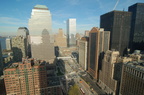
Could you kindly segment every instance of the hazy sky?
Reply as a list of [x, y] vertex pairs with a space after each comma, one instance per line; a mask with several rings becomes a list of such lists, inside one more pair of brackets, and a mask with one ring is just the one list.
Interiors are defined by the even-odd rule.
[[[1, 0], [0, 5], [0, 36], [3, 35], [15, 35], [17, 31], [18, 27], [28, 27], [28, 19], [30, 18], [33, 7], [38, 4], [45, 5], [48, 7], [52, 15], [52, 24], [53, 32], [57, 32], [59, 28], [63, 28], [65, 33], [66, 25], [66, 23], [65, 23], [68, 18], [76, 18], [77, 20], [77, 32], [83, 33], [85, 30], [89, 30], [93, 27], [99, 27], [100, 19], [100, 15], [101, 15], [108, 12], [113, 10], [114, 8], [115, 7], [115, 10], [123, 10], [127, 11], [128, 7], [133, 4], [138, 2], [143, 3], [144, 3], [144, 0]], [[115, 6], [115, 5], [117, 4], [116, 8]]]

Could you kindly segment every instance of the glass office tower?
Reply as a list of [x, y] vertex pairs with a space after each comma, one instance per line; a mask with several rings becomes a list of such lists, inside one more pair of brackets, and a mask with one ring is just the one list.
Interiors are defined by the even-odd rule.
[[144, 50], [144, 3], [137, 3], [133, 5], [128, 8], [128, 11], [131, 12], [132, 12], [131, 26], [130, 41], [130, 47], [132, 52], [135, 50]]

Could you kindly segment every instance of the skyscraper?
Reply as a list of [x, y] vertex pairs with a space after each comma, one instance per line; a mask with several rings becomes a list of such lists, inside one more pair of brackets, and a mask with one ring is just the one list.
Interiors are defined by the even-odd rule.
[[67, 39], [65, 35], [64, 34], [62, 29], [59, 29], [58, 34], [55, 35], [55, 46], [63, 47], [67, 47]]
[[10, 38], [6, 38], [6, 48], [7, 50], [11, 50], [11, 39]]
[[26, 38], [26, 36], [27, 38], [29, 34], [29, 30], [25, 27], [19, 27], [17, 31], [17, 36], [22, 36]]
[[118, 82], [114, 77], [116, 64], [118, 64], [117, 61], [117, 60], [119, 56], [119, 52], [117, 51], [113, 51], [107, 50], [104, 56], [104, 58], [102, 64], [102, 70], [100, 70], [99, 77], [99, 85], [107, 94], [116, 95], [118, 94], [119, 85]]
[[[35, 8], [33, 10], [32, 8], [31, 18], [29, 20], [29, 25], [28, 23], [29, 27], [30, 36], [31, 44], [31, 53], [33, 58], [35, 58], [48, 61], [49, 59], [50, 61], [50, 59], [55, 57], [54, 54], [54, 46], [53, 42], [54, 44], [52, 37], [51, 38], [52, 31], [51, 31], [52, 29], [51, 14], [49, 9], [44, 5], [37, 5], [33, 7]], [[45, 34], [46, 32], [46, 36]], [[45, 47], [42, 47], [43, 46]]]
[[14, 61], [17, 61], [15, 62], [21, 61], [23, 57], [27, 57], [27, 48], [28, 50], [27, 45], [27, 39], [25, 37], [21, 36], [15, 36], [17, 37], [13, 37], [12, 40], [12, 45], [13, 57]]
[[85, 32], [85, 36], [89, 37], [89, 32], [91, 31], [87, 30]]
[[89, 34], [89, 47], [88, 56], [89, 54], [88, 59], [88, 72], [93, 78], [98, 79], [98, 72], [101, 68], [101, 63], [103, 56], [104, 52], [106, 52], [106, 50], [109, 50], [109, 44], [110, 36], [110, 32], [108, 31], [104, 31], [104, 29], [93, 27]]
[[0, 42], [0, 76], [2, 74], [3, 70], [3, 65], [2, 54], [1, 41]]
[[27, 40], [26, 45], [27, 43], [26, 47], [27, 45], [26, 49], [27, 47], [26, 53], [27, 51], [27, 56], [30, 57], [31, 57], [31, 53], [30, 42], [29, 30], [25, 27], [19, 27], [17, 31], [17, 36], [21, 36], [25, 38]]
[[131, 12], [119, 11], [113, 11], [109, 12], [105, 14], [101, 15], [100, 20], [100, 27], [106, 29], [104, 30], [109, 31], [111, 32], [110, 36], [111, 34], [110, 39], [110, 49], [114, 49], [120, 52], [120, 55], [125, 55], [123, 54], [127, 53], [127, 50], [129, 42], [129, 38], [131, 23]]
[[79, 39], [79, 62], [80, 66], [84, 69], [82, 70], [87, 70], [87, 65], [88, 59], [87, 61], [88, 57], [88, 37], [82, 37], [80, 41]]
[[68, 19], [67, 22], [67, 42], [68, 46], [76, 45], [76, 41], [75, 37], [76, 33], [76, 19]]
[[143, 46], [144, 48], [144, 13], [143, 15], [144, 11], [144, 3], [137, 3], [133, 5], [128, 8], [128, 11], [131, 12], [132, 12], [131, 26], [130, 41], [130, 48], [132, 49], [131, 52], [133, 52], [135, 50], [144, 50]]
[[32, 9], [31, 18], [29, 20], [28, 27], [29, 25], [30, 36], [41, 36], [43, 29], [47, 29], [47, 30], [51, 35], [52, 30], [52, 26], [51, 15], [50, 10], [44, 5], [37, 5]]
[[50, 43], [50, 36], [47, 30], [45, 28], [42, 33], [42, 43], [38, 44], [39, 45], [35, 44], [32, 43], [31, 46], [32, 51], [31, 51], [33, 59], [34, 58], [36, 58], [40, 60], [44, 60], [48, 62], [52, 61], [51, 62], [52, 64], [55, 57], [54, 52], [54, 43]]

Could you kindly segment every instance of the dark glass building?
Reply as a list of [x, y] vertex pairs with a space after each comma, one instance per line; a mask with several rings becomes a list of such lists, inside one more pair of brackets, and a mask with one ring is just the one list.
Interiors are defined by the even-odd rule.
[[131, 27], [131, 31], [130, 35], [131, 33], [130, 38], [130, 47], [133, 53], [134, 50], [144, 50], [144, 3], [137, 3], [133, 5], [128, 8], [128, 11], [131, 12], [132, 12]]
[[105, 14], [101, 15], [100, 20], [100, 27], [105, 29], [106, 31], [110, 31], [110, 49], [114, 49], [120, 52], [120, 55], [123, 55], [128, 52], [127, 51], [129, 40], [129, 36], [131, 24], [131, 12], [119, 11], [113, 11], [109, 12]]

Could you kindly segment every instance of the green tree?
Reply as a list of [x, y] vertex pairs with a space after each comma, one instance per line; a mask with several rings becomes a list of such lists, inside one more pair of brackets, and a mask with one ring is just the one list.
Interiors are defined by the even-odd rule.
[[80, 95], [79, 87], [75, 84], [72, 86], [71, 87], [68, 92], [68, 95]]

